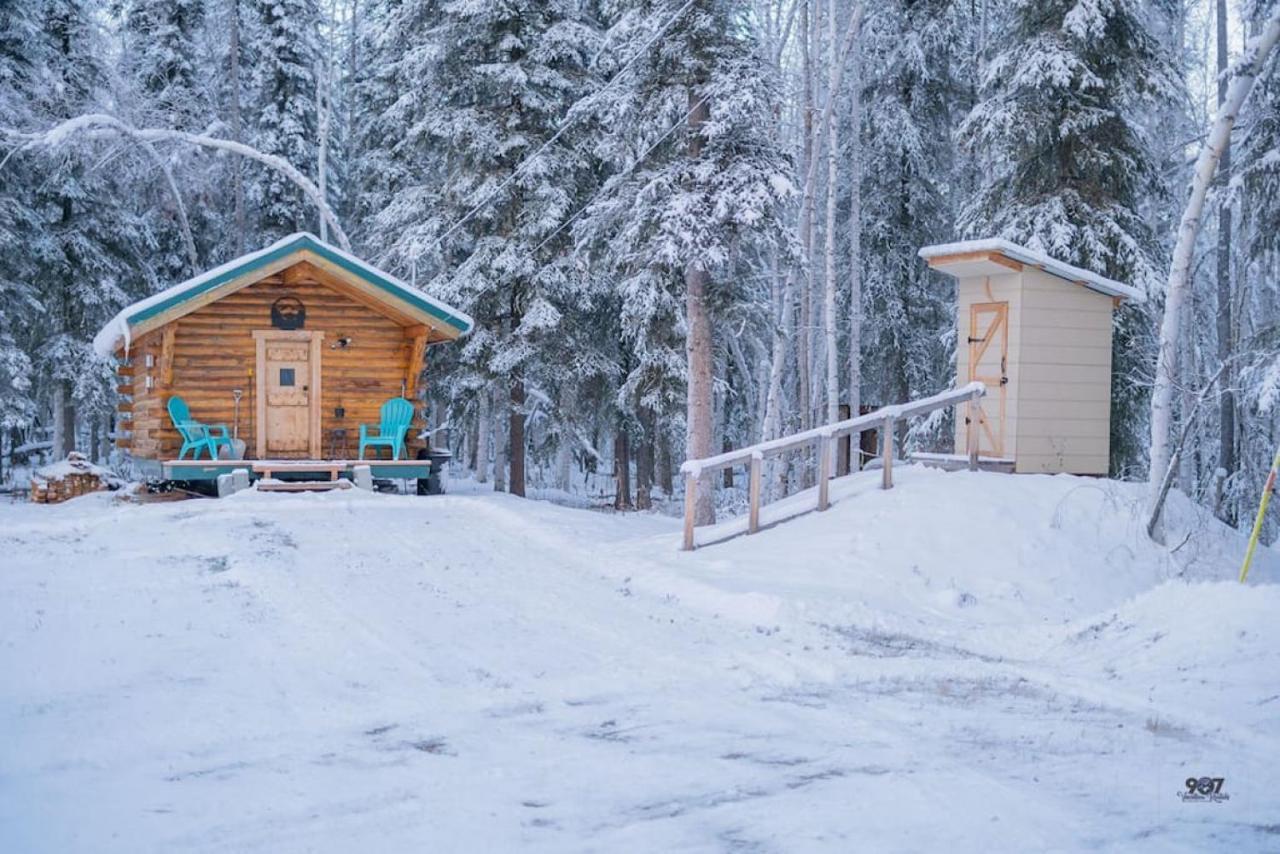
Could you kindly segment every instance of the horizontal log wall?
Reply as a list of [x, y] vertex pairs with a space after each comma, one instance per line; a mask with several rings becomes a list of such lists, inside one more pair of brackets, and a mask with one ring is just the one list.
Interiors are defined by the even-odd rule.
[[[305, 330], [325, 332], [321, 352], [322, 388], [321, 411], [322, 453], [324, 457], [354, 457], [357, 453], [359, 424], [378, 424], [380, 406], [389, 398], [401, 395], [413, 346], [413, 335], [395, 321], [306, 274], [291, 270], [289, 276], [275, 275], [199, 309], [173, 322], [172, 383], [163, 383], [161, 370], [164, 326], [142, 337], [131, 350], [134, 386], [129, 445], [134, 456], [159, 460], [176, 457], [182, 442], [164, 407], [171, 394], [184, 397], [194, 418], [206, 423], [225, 423], [230, 431], [235, 423], [233, 388], [243, 392], [239, 408], [239, 438], [246, 442], [248, 458], [256, 457], [255, 390], [256, 352], [252, 331], [271, 328], [270, 306], [279, 296], [294, 296], [303, 302], [306, 311]], [[331, 431], [346, 428], [347, 448], [331, 448]], [[424, 443], [411, 437], [410, 456]], [[145, 391], [145, 375], [153, 376], [153, 391]], [[146, 355], [153, 355], [156, 367], [146, 368]], [[343, 337], [352, 340], [347, 348], [335, 346]], [[339, 408], [346, 410], [340, 419], [334, 411]], [[424, 425], [415, 423], [411, 436]], [[411, 400], [415, 389], [407, 389]]]

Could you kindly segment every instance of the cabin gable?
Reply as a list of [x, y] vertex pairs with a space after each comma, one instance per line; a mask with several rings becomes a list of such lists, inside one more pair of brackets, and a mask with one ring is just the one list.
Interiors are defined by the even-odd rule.
[[94, 349], [104, 357], [115, 353], [127, 355], [132, 342], [190, 313], [224, 298], [243, 288], [304, 263], [310, 268], [310, 274], [403, 322], [426, 327], [432, 340], [453, 340], [469, 332], [474, 322], [466, 314], [446, 305], [388, 274], [305, 233], [299, 233], [286, 238], [262, 250], [237, 259], [123, 309], [94, 338]]

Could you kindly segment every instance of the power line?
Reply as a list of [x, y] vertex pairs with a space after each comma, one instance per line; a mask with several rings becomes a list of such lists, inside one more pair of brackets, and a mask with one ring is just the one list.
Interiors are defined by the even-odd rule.
[[[620, 175], [627, 175], [643, 162], [647, 156], [663, 142], [678, 128], [685, 124], [693, 113], [707, 101], [705, 95], [684, 115], [642, 153]], [[598, 199], [603, 195], [608, 186], [608, 182], [575, 213], [552, 232], [528, 254], [534, 255], [558, 234], [575, 221]]]
[[[563, 135], [577, 120], [582, 113], [576, 111], [577, 103], [569, 111], [558, 130], [534, 152], [528, 156], [496, 187], [491, 190], [471, 209], [460, 219], [447, 229], [435, 242], [436, 247], [442, 245], [444, 240], [483, 208], [494, 196], [508, 185], [540, 155]], [[624, 65], [600, 90], [586, 97], [599, 97], [609, 90], [614, 84], [622, 78], [636, 60], [696, 1], [688, 0], [630, 57]]]

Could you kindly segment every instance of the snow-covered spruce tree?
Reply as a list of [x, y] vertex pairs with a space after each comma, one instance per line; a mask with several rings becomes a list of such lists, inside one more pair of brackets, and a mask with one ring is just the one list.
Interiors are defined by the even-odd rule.
[[[76, 425], [82, 416], [102, 416], [109, 412], [111, 400], [109, 369], [92, 353], [89, 341], [100, 326], [132, 295], [121, 289], [124, 268], [135, 249], [152, 244], [144, 222], [119, 204], [121, 175], [91, 166], [107, 149], [93, 146], [69, 155], [42, 159], [43, 176], [32, 199], [39, 218], [26, 249], [33, 258], [32, 284], [39, 304], [33, 323], [21, 332], [45, 388], [43, 405], [51, 414], [55, 455], [64, 455], [76, 445]], [[42, 82], [32, 103], [35, 120], [43, 125], [57, 119], [101, 110], [107, 75], [100, 59], [105, 53], [99, 41], [95, 6], [85, 0], [50, 0], [44, 4], [41, 27], [47, 46], [47, 61], [42, 64]]]
[[[1157, 104], [1179, 97], [1178, 77], [1166, 49], [1149, 29], [1150, 20], [1140, 0], [1016, 0], [997, 44], [1005, 45], [989, 60], [978, 103], [962, 123], [961, 136], [985, 168], [984, 179], [962, 211], [963, 230], [969, 237], [1000, 236], [1020, 242], [1058, 258], [1148, 290], [1157, 286], [1164, 265], [1158, 241], [1139, 210], [1143, 197], [1160, 191], [1160, 157], [1143, 122]], [[1120, 474], [1141, 467], [1145, 440], [1145, 398], [1154, 350], [1150, 309], [1129, 305], [1117, 315], [1113, 358], [1112, 470]]]
[[[282, 157], [308, 177], [316, 176], [318, 129], [316, 67], [321, 58], [318, 0], [254, 0], [258, 19], [245, 33], [252, 38], [246, 53], [251, 57], [253, 99], [251, 141], [262, 152]], [[303, 229], [313, 229], [316, 217], [300, 191], [284, 176], [272, 170], [253, 170], [250, 176], [251, 198], [257, 208], [257, 243], [266, 242]]]
[[[206, 0], [130, 0], [122, 4], [121, 78], [127, 87], [122, 99], [125, 114], [136, 126], [201, 131], [215, 116], [204, 73], [198, 67], [198, 42], [205, 24]], [[135, 172], [130, 197], [156, 239], [155, 251], [148, 253], [146, 271], [158, 288], [195, 274], [176, 209], [178, 202], [167, 182], [141, 150], [130, 151], [130, 159], [148, 166]], [[176, 149], [163, 153], [186, 200], [206, 199], [222, 168], [193, 150]], [[200, 250], [220, 231], [215, 226], [219, 206], [198, 203], [185, 205], [193, 232], [206, 237]]]
[[[33, 283], [37, 268], [28, 249], [30, 238], [43, 230], [33, 189], [39, 181], [30, 155], [13, 155], [0, 172], [0, 454], [8, 432], [28, 426], [36, 414], [32, 390], [32, 365], [28, 354], [19, 344], [14, 332], [31, 323], [37, 304]], [[32, 99], [40, 81], [44, 52], [49, 47], [40, 31], [42, 23], [35, 14], [35, 4], [10, 3], [0, 7], [0, 125], [21, 129], [32, 125]], [[0, 160], [10, 153], [0, 149]]]
[[[352, 222], [357, 230], [355, 239], [371, 256], [414, 281], [428, 276], [433, 258], [430, 251], [440, 233], [452, 222], [441, 208], [441, 189], [445, 182], [446, 158], [430, 125], [443, 101], [438, 85], [441, 47], [446, 33], [440, 0], [376, 0], [363, 6], [359, 48], [360, 66], [352, 81], [356, 98], [350, 152]], [[424, 270], [414, 269], [421, 260]]]
[[509, 412], [511, 493], [524, 494], [525, 402], [530, 393], [543, 394], [540, 385], [563, 366], [566, 340], [565, 315], [577, 298], [576, 288], [587, 279], [566, 274], [555, 262], [566, 254], [571, 235], [560, 227], [584, 200], [589, 179], [588, 158], [575, 149], [575, 131], [554, 137], [569, 108], [593, 87], [588, 61], [599, 45], [597, 33], [580, 18], [579, 4], [570, 0], [494, 2], [458, 0], [445, 5], [431, 45], [438, 55], [433, 108], [421, 113], [421, 131], [433, 138], [442, 166], [422, 172], [393, 198], [391, 206], [431, 196], [437, 174], [446, 176], [439, 190], [441, 212], [455, 225], [440, 229], [442, 258], [430, 289], [472, 314], [478, 326], [462, 348], [460, 378], [494, 383]]
[[198, 64], [197, 38], [204, 23], [206, 0], [127, 0], [122, 5], [123, 25], [122, 70], [135, 86], [136, 103], [133, 112], [141, 125], [200, 130], [212, 119]]
[[[607, 237], [604, 260], [617, 275], [627, 341], [636, 351], [625, 383], [660, 407], [682, 382], [685, 387], [685, 456], [704, 457], [716, 452], [713, 406], [715, 328], [749, 293], [734, 265], [754, 246], [779, 240], [784, 204], [794, 194], [793, 167], [772, 134], [773, 111], [781, 99], [778, 83], [755, 41], [747, 4], [738, 0], [697, 0], [689, 5], [673, 2], [605, 3], [611, 49], [604, 54], [620, 82], [591, 105], [604, 127], [630, 129], [602, 137], [597, 150], [614, 171], [584, 227]], [[704, 477], [696, 504], [699, 525], [715, 518], [709, 479]], [[633, 56], [637, 57], [626, 70], [614, 70]], [[643, 47], [666, 24], [666, 29], [648, 48]], [[685, 355], [674, 348], [683, 333]]]
[[956, 164], [952, 140], [952, 105], [961, 93], [951, 71], [956, 24], [948, 0], [893, 0], [872, 9], [864, 26], [862, 179], [863, 327], [863, 402], [875, 405], [896, 403], [932, 393], [945, 386], [951, 374], [952, 285], [920, 264], [916, 254], [920, 246], [950, 239], [954, 231]]

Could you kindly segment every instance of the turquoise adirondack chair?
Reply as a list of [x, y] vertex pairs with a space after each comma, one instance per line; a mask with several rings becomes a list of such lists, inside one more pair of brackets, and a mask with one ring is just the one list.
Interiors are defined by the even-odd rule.
[[219, 446], [231, 447], [231, 439], [225, 424], [207, 425], [192, 418], [187, 402], [178, 396], [171, 396], [167, 406], [171, 419], [184, 441], [177, 459], [183, 459], [189, 450], [193, 451], [193, 459], [198, 459], [202, 450], [206, 450], [212, 459], [217, 459]]
[[359, 458], [364, 460], [365, 448], [389, 447], [393, 459], [399, 459], [401, 453], [405, 451], [405, 435], [411, 424], [414, 413], [413, 405], [406, 399], [399, 397], [387, 400], [382, 406], [380, 412], [380, 423], [377, 428], [377, 435], [370, 435], [370, 425], [361, 424], [359, 431]]

